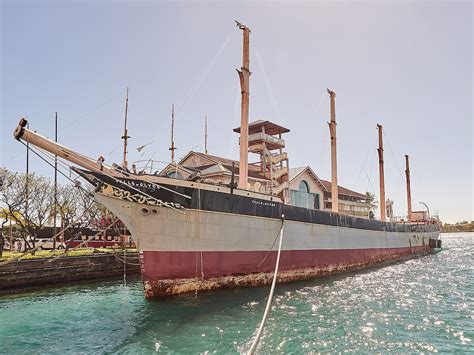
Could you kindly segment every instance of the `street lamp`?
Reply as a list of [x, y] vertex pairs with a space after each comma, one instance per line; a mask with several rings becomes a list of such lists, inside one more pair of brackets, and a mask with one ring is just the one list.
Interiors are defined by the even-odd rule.
[[420, 201], [419, 203], [423, 205], [427, 208], [428, 216], [428, 220], [431, 220], [430, 215], [430, 211], [428, 205], [425, 203]]

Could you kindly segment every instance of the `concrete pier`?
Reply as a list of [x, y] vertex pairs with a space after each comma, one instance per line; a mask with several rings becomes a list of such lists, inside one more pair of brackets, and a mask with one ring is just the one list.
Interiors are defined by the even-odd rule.
[[[124, 270], [123, 263], [120, 259], [123, 259], [123, 254], [101, 253], [85, 256], [71, 256], [60, 258], [49, 264], [49, 258], [45, 258], [21, 260], [0, 267], [0, 293], [7, 293], [23, 289], [40, 288], [52, 285], [69, 284], [84, 281], [111, 279], [119, 279], [123, 277]], [[127, 275], [138, 275], [140, 272], [139, 266], [138, 253], [128, 253], [126, 258], [127, 262], [126, 271]]]

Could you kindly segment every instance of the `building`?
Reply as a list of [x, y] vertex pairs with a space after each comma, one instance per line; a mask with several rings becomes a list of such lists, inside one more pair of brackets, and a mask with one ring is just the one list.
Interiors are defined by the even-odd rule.
[[[176, 164], [168, 164], [158, 175], [190, 180], [194, 179], [209, 183], [226, 185], [230, 184], [234, 173], [234, 182], [238, 181], [239, 167], [239, 162], [233, 160], [197, 152], [191, 151]], [[289, 169], [289, 197], [288, 202], [293, 205], [308, 208], [330, 211], [332, 206], [331, 195], [331, 182], [319, 178], [309, 166], [305, 167]], [[339, 209], [340, 213], [367, 218], [372, 204], [367, 195], [339, 186]], [[251, 190], [269, 194], [272, 187], [271, 177], [263, 175], [261, 164], [248, 164], [249, 186]]]
[[[291, 204], [296, 206], [331, 211], [332, 207], [331, 190], [331, 182], [319, 178], [309, 166], [290, 169], [290, 179], [289, 183], [290, 189]], [[367, 218], [371, 209], [371, 199], [365, 194], [350, 190], [342, 186], [338, 186], [339, 208], [339, 212], [344, 214]]]

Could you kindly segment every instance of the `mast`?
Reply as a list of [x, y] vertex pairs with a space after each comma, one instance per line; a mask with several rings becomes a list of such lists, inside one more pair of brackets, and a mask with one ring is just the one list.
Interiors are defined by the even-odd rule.
[[127, 86], [126, 91], [125, 114], [124, 121], [124, 133], [122, 137], [124, 145], [123, 156], [123, 166], [126, 170], [128, 168], [127, 155], [127, 150], [128, 138], [130, 138], [130, 136], [128, 136], [127, 122], [128, 116], [128, 98], [129, 90]]
[[85, 169], [96, 172], [103, 172], [114, 175], [121, 174], [121, 172], [103, 163], [103, 160], [94, 160], [53, 141], [32, 131], [27, 128], [28, 123], [26, 119], [22, 118], [19, 123], [14, 132], [15, 139], [25, 141], [28, 147], [30, 143], [37, 147], [45, 150], [57, 156], [82, 167]]
[[207, 123], [207, 114], [205, 117], [205, 154], [208, 155], [207, 142], [208, 135], [207, 128], [208, 128]]
[[383, 146], [383, 136], [382, 138], [383, 130], [382, 125], [378, 124], [377, 123], [379, 142], [378, 154], [379, 156], [379, 169], [380, 191], [380, 217], [381, 221], [386, 221], [385, 193], [384, 176], [384, 169]]
[[[57, 159], [57, 155], [55, 155], [54, 172], [54, 200], [53, 231], [53, 236], [56, 236], [57, 230], [57, 224], [56, 226], [57, 218], [57, 165], [58, 161]], [[57, 122], [58, 116], [56, 111], [55, 116], [55, 141], [57, 144], [58, 134], [57, 136], [58, 130], [58, 126]], [[54, 237], [53, 242], [53, 249], [56, 249], [56, 237]]]
[[408, 219], [408, 222], [411, 222], [412, 218], [412, 214], [411, 197], [411, 188], [410, 177], [409, 160], [409, 156], [405, 154], [406, 168], [405, 172], [406, 174], [407, 196]]
[[336, 95], [334, 91], [326, 89], [330, 96], [330, 120], [329, 125], [331, 140], [331, 163], [332, 177], [331, 190], [332, 208], [332, 212], [338, 213], [338, 194], [337, 171], [337, 148], [336, 129], [335, 106], [335, 99]]
[[248, 128], [249, 104], [249, 81], [251, 73], [249, 69], [249, 39], [250, 29], [236, 20], [237, 27], [243, 31], [243, 58], [241, 70], [237, 70], [240, 79], [241, 91], [241, 118], [240, 141], [240, 150], [239, 173], [239, 187], [242, 189], [247, 189], [248, 179], [248, 135], [249, 137]]
[[177, 149], [174, 144], [174, 104], [172, 104], [172, 112], [171, 119], [172, 117], [171, 128], [171, 146], [169, 149], [171, 152], [171, 163], [173, 163], [175, 162], [174, 157], [174, 151]]

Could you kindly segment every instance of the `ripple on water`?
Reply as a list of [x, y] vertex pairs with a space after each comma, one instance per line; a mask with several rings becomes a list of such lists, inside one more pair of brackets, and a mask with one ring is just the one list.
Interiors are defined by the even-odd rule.
[[[474, 309], [473, 305], [474, 293], [474, 234], [443, 235], [444, 249], [441, 253], [381, 268], [327, 278], [276, 286], [274, 302], [259, 347], [262, 352], [387, 352], [474, 352]], [[163, 352], [167, 353], [244, 352], [248, 349], [258, 326], [265, 307], [269, 288], [240, 289], [184, 295], [170, 299], [150, 302], [144, 299], [140, 280], [134, 280], [125, 289], [118, 281], [59, 288], [21, 295], [0, 298], [0, 353], [61, 353], [65, 352], [86, 353], [112, 353], [127, 354]]]

